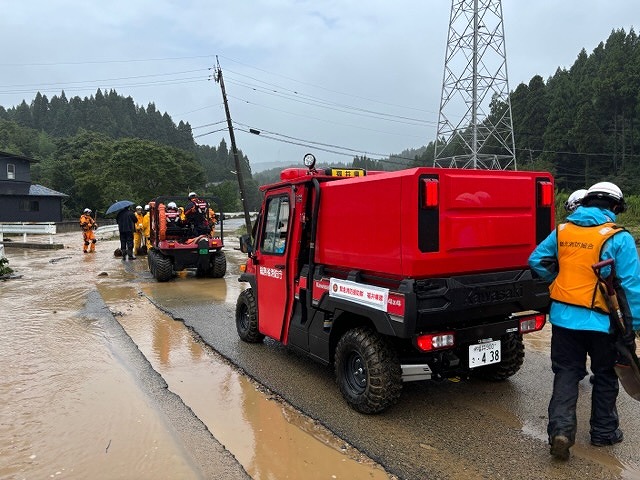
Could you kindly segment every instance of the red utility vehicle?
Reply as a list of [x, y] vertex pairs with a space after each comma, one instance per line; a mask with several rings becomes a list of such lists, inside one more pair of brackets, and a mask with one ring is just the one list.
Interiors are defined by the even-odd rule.
[[148, 264], [150, 271], [156, 279], [161, 282], [170, 280], [180, 271], [190, 269], [195, 270], [196, 275], [220, 278], [226, 274], [226, 258], [223, 248], [223, 224], [224, 214], [219, 211], [215, 214], [219, 221], [214, 221], [210, 214], [214, 207], [220, 205], [219, 199], [211, 198], [201, 198], [205, 210], [203, 214], [204, 221], [197, 225], [188, 219], [183, 219], [179, 216], [179, 211], [175, 210], [175, 222], [168, 221], [167, 205], [173, 203], [182, 207], [190, 201], [187, 197], [161, 196], [150, 201], [150, 239], [151, 247], [148, 252]]
[[266, 335], [326, 365], [333, 364], [341, 394], [354, 409], [363, 413], [379, 413], [399, 400], [403, 381], [475, 376], [491, 380], [505, 380], [520, 369], [524, 356], [523, 334], [544, 328], [549, 301], [548, 284], [533, 275], [526, 262], [531, 251], [554, 227], [554, 187], [552, 175], [540, 172], [452, 169], [423, 167], [391, 172], [336, 169], [316, 170], [313, 155], [304, 157], [309, 169], [293, 168], [282, 171], [281, 182], [263, 187], [264, 199], [251, 242], [248, 235], [241, 237], [241, 250], [249, 255], [239, 280], [249, 284], [236, 301], [236, 327], [241, 340], [260, 343]]

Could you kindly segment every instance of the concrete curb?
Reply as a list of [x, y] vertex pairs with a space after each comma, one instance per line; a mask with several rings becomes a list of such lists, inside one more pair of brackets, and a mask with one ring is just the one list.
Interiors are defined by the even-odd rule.
[[2, 245], [6, 248], [16, 248], [39, 249], [63, 249], [65, 245], [61, 244], [38, 243], [20, 242], [16, 242], [11, 241], [7, 242], [0, 243]]

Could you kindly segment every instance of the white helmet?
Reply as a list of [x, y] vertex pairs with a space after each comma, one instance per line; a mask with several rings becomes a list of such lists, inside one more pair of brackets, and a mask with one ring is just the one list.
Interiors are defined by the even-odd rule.
[[84, 213], [88, 213], [90, 214], [92, 212], [91, 209], [87, 208], [85, 208], [83, 212]]
[[622, 213], [626, 208], [626, 204], [621, 189], [616, 185], [610, 182], [598, 182], [589, 188], [584, 198], [585, 203], [590, 202], [590, 200], [599, 199], [608, 200], [612, 205], [612, 207], [616, 206], [618, 207], [614, 213]]
[[142, 206], [138, 205], [137, 207], [136, 205], [136, 210], [142, 210]]
[[190, 192], [188, 196], [190, 198], [196, 197], [198, 195], [194, 192]]
[[580, 189], [573, 192], [568, 198], [564, 205], [567, 212], [572, 212], [580, 205], [582, 200], [587, 193], [587, 189]]
[[150, 205], [148, 204], [147, 204], [144, 206], [144, 210], [147, 211], [151, 210], [150, 209]]
[[176, 209], [177, 209], [177, 204], [174, 202], [170, 202], [167, 204], [167, 208]]

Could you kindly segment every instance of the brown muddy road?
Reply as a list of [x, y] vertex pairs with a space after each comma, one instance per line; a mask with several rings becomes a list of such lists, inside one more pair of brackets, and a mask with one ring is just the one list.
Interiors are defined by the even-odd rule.
[[[267, 340], [263, 345], [248, 345], [238, 341], [232, 313], [240, 286], [236, 280], [241, 254], [227, 248], [228, 272], [225, 279], [198, 279], [184, 275], [169, 283], [156, 283], [147, 272], [145, 261], [122, 262], [111, 256], [117, 242], [100, 242], [97, 255], [82, 255], [75, 234], [58, 238], [72, 248], [55, 251], [6, 249], [10, 264], [23, 278], [0, 283], [0, 325], [3, 335], [0, 351], [3, 373], [0, 380], [0, 478], [164, 478], [355, 479], [522, 478], [577, 479], [640, 478], [640, 406], [621, 392], [618, 406], [626, 442], [599, 450], [588, 445], [589, 385], [585, 379], [581, 386], [578, 440], [569, 463], [551, 461], [546, 444], [546, 408], [551, 389], [547, 330], [528, 338], [525, 367], [509, 381], [497, 384], [478, 382], [406, 384], [400, 403], [380, 416], [362, 416], [346, 407], [329, 371]], [[268, 388], [262, 387], [229, 364], [233, 364]], [[385, 465], [386, 472], [360, 452]], [[288, 402], [309, 415], [300, 415]]]
[[125, 263], [113, 256], [117, 241], [99, 241], [97, 254], [82, 254], [78, 234], [57, 235], [56, 241], [67, 245], [63, 250], [5, 249], [5, 253], [18, 278], [0, 282], [0, 359], [3, 368], [0, 378], [0, 479], [76, 478], [81, 479], [262, 479], [309, 478], [348, 479], [353, 478], [382, 479], [391, 478], [381, 467], [238, 372], [181, 323], [174, 320], [156, 306], [144, 295], [159, 290], [183, 303], [235, 302], [239, 284], [232, 279], [202, 280], [191, 278], [169, 284], [157, 284], [148, 273], [145, 258]]

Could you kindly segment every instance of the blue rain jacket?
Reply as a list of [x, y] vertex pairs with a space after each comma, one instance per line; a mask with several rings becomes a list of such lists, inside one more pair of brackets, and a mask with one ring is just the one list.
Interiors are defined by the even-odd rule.
[[[614, 265], [616, 273], [626, 294], [632, 317], [633, 329], [636, 331], [640, 330], [640, 263], [634, 239], [629, 232], [621, 232], [608, 239], [603, 246], [601, 254], [601, 260], [614, 259]], [[549, 314], [550, 323], [568, 329], [607, 332], [612, 331], [609, 316], [586, 308], [552, 301]], [[541, 242], [529, 257], [529, 266], [539, 275], [546, 280], [551, 282], [558, 275], [554, 267], [550, 267], [550, 259], [557, 261], [557, 234], [555, 229], [550, 235]], [[580, 226], [592, 226], [615, 221], [616, 215], [608, 209], [580, 206], [567, 217], [567, 221]], [[608, 268], [601, 271], [604, 276], [609, 275]]]

